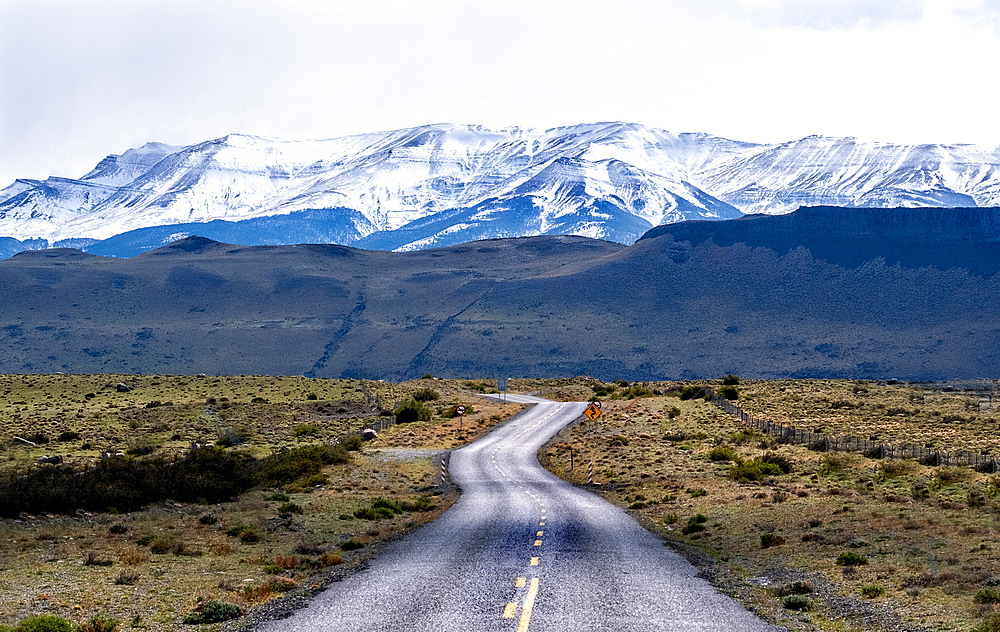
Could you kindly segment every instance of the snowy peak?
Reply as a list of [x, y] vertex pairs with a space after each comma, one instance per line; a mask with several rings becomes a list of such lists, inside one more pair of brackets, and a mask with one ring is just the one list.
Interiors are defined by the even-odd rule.
[[[903, 145], [816, 136], [778, 144], [754, 144], [697, 133], [675, 133], [632, 123], [602, 122], [542, 130], [516, 127], [495, 130], [483, 126], [438, 124], [321, 140], [299, 141], [235, 134], [184, 147], [153, 143], [106, 158], [80, 179], [20, 180], [0, 192], [0, 236], [56, 240], [74, 238], [104, 239], [130, 231], [224, 220], [234, 222], [327, 209], [335, 212], [311, 216], [344, 223], [313, 230], [314, 234], [343, 235], [402, 248], [441, 245], [479, 236], [517, 236], [565, 231], [629, 243], [649, 227], [691, 219], [730, 219], [746, 213], [782, 214], [804, 205], [863, 207], [933, 206], [956, 207], [1000, 205], [1000, 149], [963, 145]], [[384, 232], [397, 232], [393, 238], [376, 237]]]

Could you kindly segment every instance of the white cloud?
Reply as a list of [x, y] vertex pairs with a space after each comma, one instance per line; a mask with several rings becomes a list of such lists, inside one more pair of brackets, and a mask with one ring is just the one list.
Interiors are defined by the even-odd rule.
[[598, 120], [634, 121], [677, 131], [704, 131], [747, 140], [787, 140], [811, 134], [854, 135], [875, 140], [1000, 143], [1000, 127], [987, 100], [992, 63], [1000, 57], [1000, 0], [827, 0], [821, 3], [798, 0], [554, 0], [547, 1], [389, 0], [272, 3], [261, 0], [120, 0], [82, 3], [71, 0], [0, 1], [0, 188], [16, 177], [80, 176], [106, 155], [153, 140], [182, 145], [237, 132], [312, 139], [441, 121], [545, 127]]

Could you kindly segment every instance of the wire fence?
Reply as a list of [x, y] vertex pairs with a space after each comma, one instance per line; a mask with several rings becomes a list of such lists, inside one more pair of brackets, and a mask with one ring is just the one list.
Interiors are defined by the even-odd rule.
[[994, 473], [998, 471], [998, 463], [994, 455], [959, 450], [949, 451], [931, 447], [900, 443], [892, 443], [874, 439], [866, 439], [853, 436], [813, 432], [755, 416], [724, 398], [712, 395], [711, 402], [740, 421], [745, 425], [764, 434], [778, 438], [779, 442], [802, 444], [816, 451], [850, 451], [859, 452], [870, 458], [907, 458], [916, 460], [925, 465], [959, 465], [970, 466], [981, 472]]

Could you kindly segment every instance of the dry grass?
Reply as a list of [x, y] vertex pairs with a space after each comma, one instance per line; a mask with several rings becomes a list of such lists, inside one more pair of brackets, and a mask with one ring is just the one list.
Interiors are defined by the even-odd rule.
[[[458, 498], [452, 485], [441, 486], [439, 454], [473, 440], [522, 407], [489, 402], [461, 382], [418, 380], [402, 384], [365, 383], [370, 392], [389, 406], [420, 388], [434, 387], [441, 399], [429, 403], [437, 415], [459, 402], [469, 409], [458, 432], [458, 420], [435, 417], [430, 421], [389, 428], [353, 455], [349, 463], [324, 467], [327, 483], [313, 487], [300, 481], [281, 489], [256, 489], [231, 502], [208, 506], [167, 501], [123, 516], [79, 511], [71, 516], [33, 515], [0, 522], [0, 625], [11, 625], [28, 616], [51, 613], [79, 624], [101, 613], [119, 619], [120, 629], [187, 630], [180, 620], [198, 604], [217, 598], [248, 608], [280, 597], [289, 590], [322, 585], [331, 572], [355, 566], [371, 552], [375, 543], [436, 518]], [[156, 454], [185, 450], [192, 441], [214, 438], [220, 423], [245, 433], [251, 451], [262, 456], [286, 446], [329, 441], [377, 421], [358, 381], [268, 377], [102, 376], [0, 376], [0, 408], [4, 437], [0, 468], [34, 467], [37, 454], [59, 454], [79, 465], [97, 457], [99, 451], [124, 446], [133, 438], [153, 444]], [[391, 519], [365, 520], [353, 516], [379, 496], [416, 506], [433, 505], [430, 511], [407, 511]], [[35, 448], [13, 445], [11, 438], [41, 432], [51, 437], [75, 431], [80, 437]], [[338, 545], [351, 538], [367, 545], [359, 551], [343, 552]], [[287, 501], [302, 507], [303, 514], [280, 512]], [[226, 535], [240, 526], [260, 539]], [[317, 427], [319, 433], [295, 434], [303, 422]], [[207, 419], [201, 413], [210, 405], [221, 420]], [[133, 387], [129, 393], [118, 393], [114, 386], [121, 381]], [[289, 500], [270, 500], [278, 492]]]
[[[641, 521], [701, 565], [724, 588], [789, 629], [889, 630], [908, 623], [936, 630], [969, 630], [997, 606], [974, 603], [976, 593], [1000, 582], [1000, 543], [997, 536], [997, 518], [1000, 514], [1000, 478], [963, 467], [928, 467], [912, 461], [868, 459], [859, 454], [813, 452], [802, 446], [777, 444], [773, 438], [747, 432], [737, 421], [702, 400], [681, 401], [673, 396], [630, 400], [605, 399], [596, 434], [590, 435], [584, 422], [564, 430], [539, 452], [542, 462], [555, 473], [575, 483], [586, 483], [586, 463], [593, 459], [595, 480], [606, 498], [633, 511]], [[1000, 448], [993, 411], [976, 411], [972, 396], [902, 386], [815, 381], [741, 383], [740, 405], [778, 421], [821, 425], [829, 431], [900, 436], [903, 442], [916, 435], [942, 449], [971, 448], [995, 454]], [[743, 461], [775, 453], [794, 464], [791, 474], [769, 477], [757, 485], [730, 480], [731, 461], [713, 461], [709, 455], [722, 445]], [[814, 581], [813, 609], [803, 613], [786, 609], [774, 590], [793, 581]], [[681, 534], [681, 528], [696, 514], [707, 515], [706, 531]], [[863, 566], [837, 565], [837, 556], [851, 551], [870, 560]], [[682, 385], [657, 383], [649, 388], [663, 392]], [[885, 413], [887, 409], [905, 407], [906, 416]], [[962, 414], [964, 421], [942, 421], [945, 417]], [[570, 448], [575, 467], [570, 471]], [[673, 407], [681, 413], [670, 419]]]

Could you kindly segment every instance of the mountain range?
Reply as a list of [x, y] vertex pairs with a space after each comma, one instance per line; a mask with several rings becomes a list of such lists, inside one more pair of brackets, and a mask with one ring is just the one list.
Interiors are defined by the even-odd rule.
[[239, 244], [332, 243], [381, 250], [414, 250], [503, 237], [570, 234], [630, 244], [655, 226], [697, 219], [726, 220], [749, 214], [784, 214], [801, 206], [834, 205], [845, 207], [983, 207], [1000, 205], [1000, 149], [967, 145], [905, 145], [813, 136], [785, 143], [764, 144], [735, 141], [699, 133], [676, 134], [635, 124], [599, 123], [540, 130], [517, 128], [494, 130], [472, 125], [434, 125], [315, 141], [289, 141], [235, 134], [185, 147], [153, 143], [106, 158], [81, 178], [20, 179], [0, 192], [0, 257], [35, 248], [71, 247], [104, 255], [131, 257], [193, 234]]
[[6, 372], [273, 374], [404, 379], [430, 374], [448, 377], [559, 376], [586, 374], [607, 380], [698, 379], [733, 373], [750, 378], [834, 378], [932, 380], [996, 377], [1000, 372], [1000, 330], [994, 309], [1000, 302], [1000, 208], [861, 209], [817, 206], [778, 216], [754, 215], [734, 220], [681, 222], [652, 229], [630, 246], [573, 235], [508, 238], [406, 252], [366, 250], [338, 245], [234, 246], [192, 236], [129, 259], [103, 257], [68, 248], [22, 252], [0, 263], [0, 298], [5, 306], [0, 335], [0, 370]]

